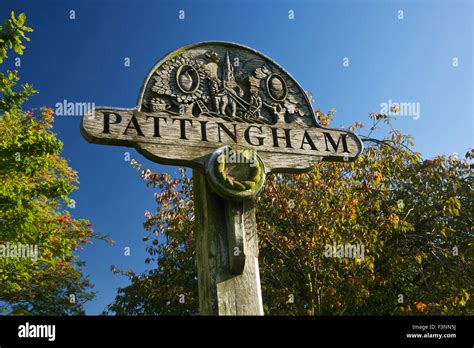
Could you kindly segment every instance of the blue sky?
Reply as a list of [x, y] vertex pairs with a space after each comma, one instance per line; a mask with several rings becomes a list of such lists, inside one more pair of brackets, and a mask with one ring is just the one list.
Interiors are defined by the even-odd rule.
[[[304, 88], [314, 94], [317, 106], [323, 110], [338, 109], [334, 126], [346, 126], [356, 121], [369, 123], [368, 112], [381, 110], [380, 104], [388, 101], [420, 103], [420, 118], [400, 117], [394, 127], [415, 137], [416, 148], [425, 158], [456, 152], [463, 155], [473, 143], [473, 2], [456, 0], [436, 1], [421, 0], [399, 1], [209, 1], [127, 1], [95, 0], [71, 1], [49, 0], [35, 1], [1, 0], [0, 5], [0, 18], [8, 17], [11, 11], [27, 13], [27, 25], [35, 29], [18, 69], [23, 82], [30, 82], [41, 92], [25, 105], [29, 108], [54, 105], [64, 100], [119, 107], [135, 107], [143, 79], [158, 60], [177, 48], [198, 41], [233, 41], [257, 49], [287, 69]], [[124, 151], [154, 171], [176, 173], [177, 168], [159, 165], [146, 160], [133, 149], [88, 144], [79, 133], [80, 117], [56, 117], [55, 131], [64, 142], [63, 155], [80, 175], [80, 189], [71, 196], [78, 204], [72, 212], [76, 217], [90, 219], [95, 229], [110, 236], [116, 242], [115, 247], [97, 242], [79, 254], [87, 263], [86, 271], [98, 292], [96, 300], [86, 305], [87, 314], [98, 314], [114, 299], [117, 287], [126, 285], [128, 281], [109, 272], [112, 264], [125, 269], [144, 270], [145, 248], [141, 238], [146, 234], [143, 228], [144, 210], [155, 210], [153, 193], [124, 159]], [[124, 256], [124, 247], [131, 247], [131, 256]], [[185, 10], [185, 20], [178, 19], [179, 10]], [[14, 53], [3, 68], [12, 67]], [[131, 67], [124, 67], [125, 57], [130, 57]], [[290, 10], [294, 11], [294, 20], [287, 18]], [[75, 11], [75, 20], [70, 19], [70, 10]], [[343, 66], [344, 57], [349, 59], [349, 66]], [[459, 66], [452, 66], [456, 58]]]

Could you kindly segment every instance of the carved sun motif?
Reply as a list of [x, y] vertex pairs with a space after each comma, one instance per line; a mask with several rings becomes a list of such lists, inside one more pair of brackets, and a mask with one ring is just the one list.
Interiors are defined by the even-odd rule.
[[274, 107], [278, 105], [282, 105], [284, 111], [291, 115], [296, 113], [302, 116], [306, 115], [304, 111], [301, 107], [305, 102], [298, 92], [297, 87], [290, 79], [285, 80], [279, 75], [270, 69], [266, 64], [254, 71], [253, 84], [266, 91], [266, 93], [263, 93], [265, 103]]
[[229, 121], [264, 124], [290, 123], [294, 121], [312, 124], [312, 120], [308, 117], [311, 109], [300, 88], [292, 78], [270, 61], [252, 56], [245, 52], [231, 49], [219, 49], [215, 51], [211, 48], [202, 51], [187, 51], [173, 57], [162, 63], [155, 71], [148, 85], [144, 103], [145, 108], [154, 112], [164, 111], [175, 115], [182, 114], [198, 116], [202, 114], [213, 117], [220, 117]]
[[200, 99], [207, 101], [208, 96], [205, 94], [203, 82], [206, 76], [202, 70], [202, 63], [189, 58], [186, 54], [182, 54], [167, 61], [160, 66], [153, 77], [154, 83], [150, 89], [160, 95], [165, 95], [176, 98], [177, 103], [190, 103]]

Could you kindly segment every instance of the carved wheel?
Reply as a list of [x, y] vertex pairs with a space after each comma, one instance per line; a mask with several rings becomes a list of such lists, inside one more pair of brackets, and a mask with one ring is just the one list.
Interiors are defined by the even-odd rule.
[[206, 167], [207, 176], [211, 186], [219, 195], [227, 199], [236, 200], [242, 200], [254, 197], [262, 188], [265, 181], [265, 170], [263, 162], [255, 151], [242, 146], [231, 145], [227, 145], [213, 152], [208, 161]]

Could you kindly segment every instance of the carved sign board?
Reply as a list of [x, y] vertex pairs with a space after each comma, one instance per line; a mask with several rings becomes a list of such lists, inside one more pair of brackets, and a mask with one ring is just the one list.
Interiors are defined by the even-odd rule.
[[263, 308], [258, 267], [258, 248], [254, 198], [264, 185], [266, 174], [273, 172], [300, 172], [308, 170], [319, 160], [354, 161], [362, 150], [362, 142], [353, 132], [321, 127], [317, 122], [306, 93], [284, 69], [257, 51], [237, 44], [222, 42], [205, 42], [184, 47], [171, 53], [157, 64], [148, 75], [143, 85], [136, 108], [130, 109], [100, 107], [83, 116], [80, 133], [90, 142], [134, 147], [152, 161], [165, 164], [182, 165], [193, 168], [193, 191], [195, 206], [196, 250], [200, 306], [201, 314], [263, 315]]
[[317, 123], [313, 109], [303, 89], [282, 67], [260, 53], [247, 47], [228, 42], [202, 42], [176, 50], [155, 65], [144, 82], [136, 108], [126, 109], [107, 107], [98, 107], [83, 117], [81, 133], [90, 142], [134, 147], [150, 160], [165, 164], [182, 165], [202, 170], [212, 153], [226, 145], [237, 145], [254, 150], [262, 160], [266, 172], [299, 172], [311, 169], [314, 163], [321, 160], [342, 161], [353, 161], [362, 150], [362, 144], [358, 136], [349, 131], [322, 127]]

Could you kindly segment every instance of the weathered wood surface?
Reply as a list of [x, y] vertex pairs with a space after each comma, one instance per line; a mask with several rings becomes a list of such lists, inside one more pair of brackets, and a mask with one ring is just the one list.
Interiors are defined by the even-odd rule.
[[253, 197], [239, 202], [224, 198], [242, 198], [242, 194], [221, 190], [211, 181], [220, 196], [213, 192], [204, 173], [210, 165], [209, 159], [216, 150], [226, 145], [237, 145], [255, 150], [263, 163], [264, 173], [309, 171], [317, 161], [354, 161], [362, 150], [362, 143], [355, 133], [346, 130], [321, 127], [318, 123], [307, 95], [300, 85], [279, 65], [261, 53], [248, 47], [226, 42], [204, 42], [186, 46], [171, 53], [155, 65], [145, 79], [136, 108], [126, 109], [99, 107], [83, 116], [80, 133], [91, 143], [133, 147], [147, 158], [158, 163], [193, 167], [195, 209], [196, 245], [200, 309], [202, 315], [263, 315], [258, 263], [258, 244]]
[[124, 109], [101, 107], [92, 110], [83, 117], [81, 132], [89, 142], [134, 147], [152, 161], [165, 164], [183, 165], [203, 171], [206, 161], [211, 153], [222, 146], [235, 144], [254, 149], [262, 159], [267, 173], [276, 172], [300, 172], [310, 170], [317, 161], [354, 161], [362, 150], [362, 143], [356, 134], [346, 130], [326, 128], [319, 125], [306, 92], [282, 67], [261, 53], [248, 47], [226, 42], [203, 42], [190, 45], [174, 51], [156, 64], [151, 70], [144, 81], [136, 108]]
[[233, 245], [229, 245], [228, 238], [225, 207], [225, 200], [212, 192], [205, 176], [193, 170], [193, 183], [195, 211], [196, 251], [198, 273], [200, 314], [205, 315], [263, 315], [263, 308], [260, 285], [258, 261], [258, 240], [256, 230], [254, 203], [252, 200], [241, 202], [243, 211], [242, 217], [244, 225], [244, 261], [243, 274], [237, 275], [232, 273], [229, 253], [234, 251]]
[[351, 161], [355, 159], [362, 149], [361, 142], [355, 134], [344, 130], [316, 127], [308, 127], [295, 121], [290, 124], [282, 122], [271, 125], [253, 124], [242, 122], [225, 121], [221, 119], [202, 115], [198, 117], [171, 115], [167, 112], [147, 113], [131, 110], [124, 110], [109, 108], [98, 108], [83, 118], [81, 132], [88, 141], [94, 143], [136, 147], [138, 151], [153, 161], [165, 164], [183, 165], [202, 170], [207, 159], [213, 151], [227, 144], [239, 144], [256, 150], [264, 162], [267, 172], [295, 172], [307, 170], [316, 162], [322, 160]]

